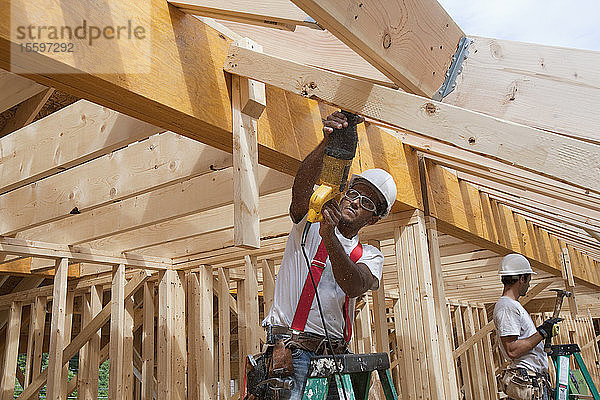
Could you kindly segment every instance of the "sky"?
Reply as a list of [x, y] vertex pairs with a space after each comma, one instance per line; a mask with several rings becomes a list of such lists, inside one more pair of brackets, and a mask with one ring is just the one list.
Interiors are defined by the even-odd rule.
[[438, 0], [448, 13], [467, 35], [472, 35], [557, 46], [600, 51], [600, 0], [443, 0]]

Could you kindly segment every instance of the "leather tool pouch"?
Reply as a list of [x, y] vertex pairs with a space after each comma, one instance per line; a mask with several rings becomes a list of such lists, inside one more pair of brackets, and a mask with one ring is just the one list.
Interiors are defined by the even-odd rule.
[[529, 400], [541, 398], [538, 387], [534, 387], [531, 377], [527, 376], [524, 376], [516, 370], [507, 370], [501, 375], [499, 381], [501, 390], [510, 398], [517, 400]]
[[268, 370], [267, 365], [267, 357], [265, 353], [261, 353], [254, 357], [255, 364], [249, 364], [247, 368], [246, 377], [247, 393], [245, 397], [246, 400], [252, 400], [256, 398], [261, 399], [266, 399], [269, 391], [268, 389], [268, 385], [258, 385], [269, 377], [267, 375]]
[[271, 363], [269, 367], [269, 377], [276, 377], [280, 378], [287, 377], [293, 375], [294, 371], [292, 360], [291, 349], [285, 345], [285, 341], [283, 339], [279, 339], [275, 344], [272, 351], [272, 356]]

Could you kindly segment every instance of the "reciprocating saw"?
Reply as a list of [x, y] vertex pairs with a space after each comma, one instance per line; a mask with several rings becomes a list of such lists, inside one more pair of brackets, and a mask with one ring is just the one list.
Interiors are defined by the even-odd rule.
[[336, 129], [329, 135], [323, 159], [322, 171], [318, 182], [319, 186], [313, 193], [310, 199], [307, 221], [311, 223], [318, 222], [322, 220], [321, 210], [325, 203], [334, 198], [338, 199], [346, 187], [349, 171], [356, 152], [358, 139], [357, 130], [357, 125], [360, 120], [360, 117], [349, 112], [341, 111], [346, 117], [348, 124], [347, 128]]

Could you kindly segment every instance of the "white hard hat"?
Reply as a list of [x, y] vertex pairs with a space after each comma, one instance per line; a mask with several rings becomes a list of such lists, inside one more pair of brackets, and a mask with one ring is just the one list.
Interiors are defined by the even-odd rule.
[[391, 174], [382, 169], [375, 168], [363, 171], [360, 175], [353, 174], [350, 180], [349, 187], [351, 187], [358, 181], [365, 181], [371, 185], [378, 192], [381, 202], [384, 202], [386, 206], [386, 210], [380, 217], [386, 217], [389, 213], [396, 199], [397, 193], [397, 188], [394, 180]]
[[502, 276], [510, 275], [531, 274], [536, 274], [532, 269], [529, 262], [526, 257], [520, 254], [513, 253], [505, 256], [502, 260], [499, 267], [499, 275]]

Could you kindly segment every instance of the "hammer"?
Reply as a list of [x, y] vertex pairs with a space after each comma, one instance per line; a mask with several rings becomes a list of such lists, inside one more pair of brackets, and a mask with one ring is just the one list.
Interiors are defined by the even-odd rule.
[[[556, 291], [557, 295], [552, 318], [558, 318], [562, 305], [564, 297], [571, 297], [572, 293], [568, 291], [560, 289], [549, 289], [552, 291]], [[551, 354], [551, 341], [552, 335], [548, 335], [545, 340], [545, 344], [544, 349], [547, 354]]]

